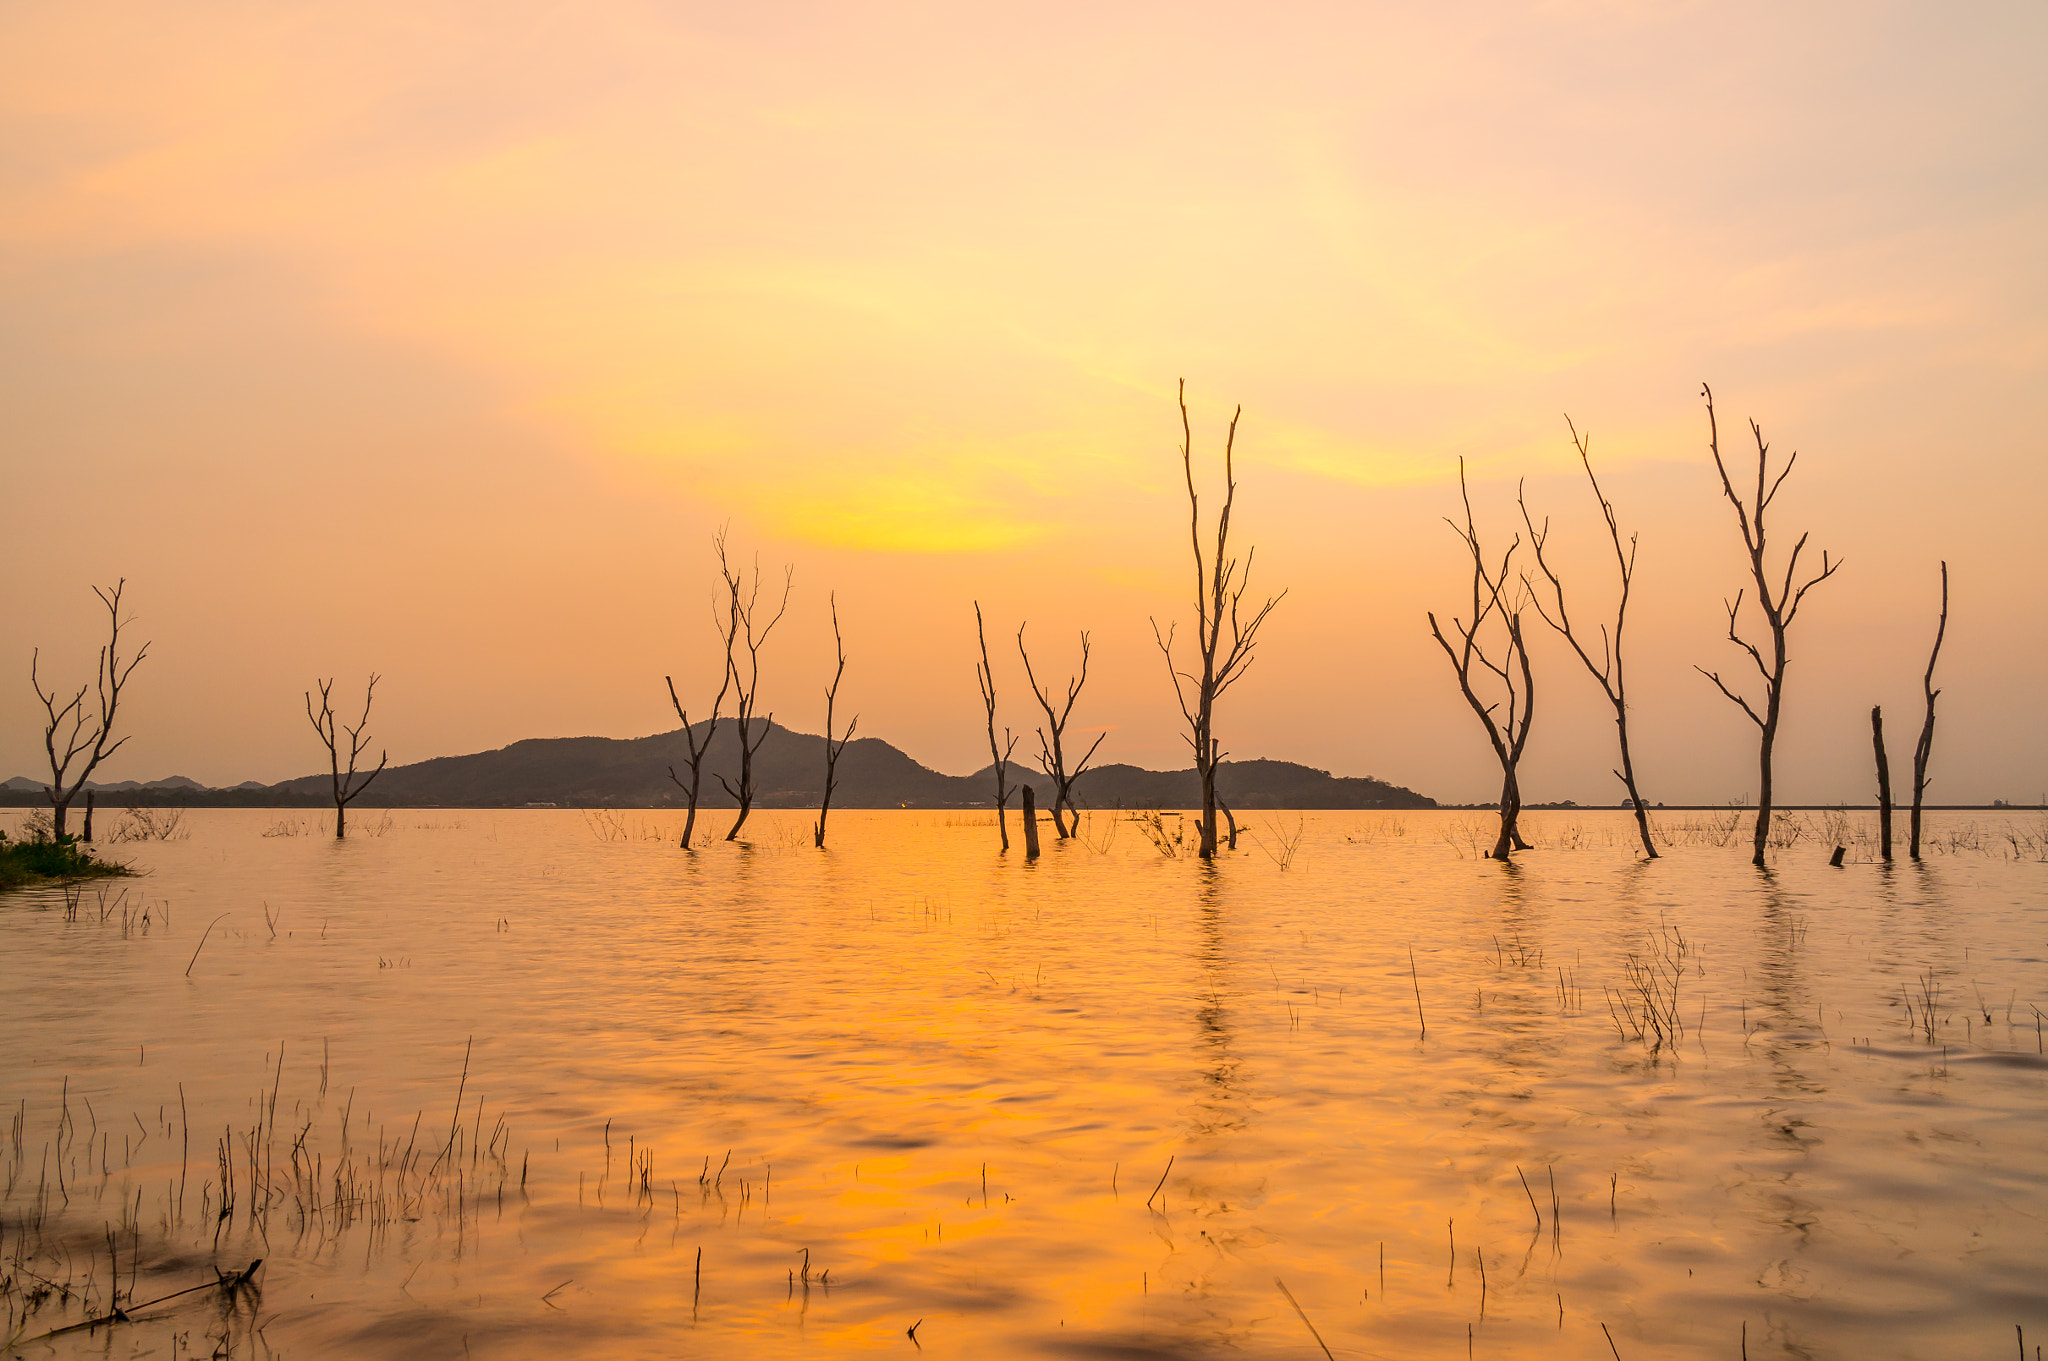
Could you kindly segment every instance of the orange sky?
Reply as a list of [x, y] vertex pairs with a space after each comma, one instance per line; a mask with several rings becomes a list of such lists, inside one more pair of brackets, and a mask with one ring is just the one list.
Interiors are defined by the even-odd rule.
[[[1427, 636], [1422, 613], [1459, 600], [1454, 461], [1469, 459], [1482, 515], [1503, 526], [1518, 475], [1570, 540], [1595, 547], [1561, 412], [1587, 426], [1622, 516], [1643, 530], [1636, 667], [1643, 781], [1651, 798], [1719, 800], [1753, 793], [1747, 728], [1689, 667], [1727, 665], [1718, 604], [1743, 567], [1705, 459], [1699, 381], [1803, 457], [1783, 512], [1850, 563], [1811, 603], [1797, 643], [1782, 783], [1793, 800], [1863, 797], [1870, 703], [1910, 734], [1941, 557], [1956, 582], [1936, 797], [2034, 799], [2048, 783], [2048, 613], [2039, 602], [2048, 402], [2048, 15], [2035, 5], [1676, 5], [866, 6], [207, 4], [152, 8], [72, 2], [0, 10], [0, 467], [9, 572], [0, 671], [0, 775], [40, 769], [28, 649], [84, 677], [96, 622], [88, 584], [124, 574], [153, 657], [136, 676], [131, 741], [103, 777], [284, 778], [317, 764], [298, 698], [315, 674], [384, 672], [376, 730], [400, 761], [559, 734], [637, 735], [672, 725], [660, 676], [709, 680], [710, 530], [797, 566], [797, 605], [770, 655], [766, 703], [797, 728], [820, 725], [828, 591], [838, 591], [862, 729], [955, 772], [985, 761], [972, 676], [972, 601], [1047, 645], [1092, 628], [1098, 672], [1076, 721], [1111, 728], [1105, 759], [1179, 763], [1171, 696], [1145, 620], [1186, 610], [1173, 383], [1187, 377], [1207, 449], [1241, 401], [1241, 530], [1288, 599], [1221, 727], [1227, 746], [1472, 799], [1492, 793], [1487, 755]], [[1589, 683], [1547, 645], [1529, 796], [1611, 799], [1606, 724]]]

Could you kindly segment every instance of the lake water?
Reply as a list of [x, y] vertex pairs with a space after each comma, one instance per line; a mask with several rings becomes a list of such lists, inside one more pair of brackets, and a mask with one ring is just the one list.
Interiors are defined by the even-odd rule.
[[[0, 896], [0, 1097], [10, 1121], [0, 1242], [10, 1334], [20, 1355], [457, 1357], [886, 1355], [997, 1358], [1344, 1357], [2006, 1357], [2048, 1341], [2048, 1002], [2048, 847], [2040, 814], [1936, 816], [1939, 851], [1919, 866], [1870, 864], [1866, 828], [1811, 821], [1764, 874], [1710, 817], [1671, 814], [1668, 856], [1640, 863], [1620, 814], [1532, 814], [1540, 848], [1505, 867], [1475, 855], [1489, 819], [1461, 812], [1252, 816], [1243, 851], [1212, 866], [1158, 850], [1145, 824], [1103, 815], [1035, 863], [998, 855], [986, 814], [835, 812], [831, 850], [812, 849], [805, 814], [755, 814], [753, 844], [677, 850], [675, 814], [366, 810], [340, 845], [308, 814], [194, 811], [177, 839], [107, 847], [148, 872], [69, 902], [57, 891]], [[88, 1333], [29, 1339], [104, 1309], [115, 1272], [125, 1307], [260, 1260], [259, 1290], [201, 1290]]]

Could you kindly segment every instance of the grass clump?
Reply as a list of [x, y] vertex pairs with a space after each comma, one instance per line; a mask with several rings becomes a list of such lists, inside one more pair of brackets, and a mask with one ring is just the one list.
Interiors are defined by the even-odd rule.
[[96, 858], [72, 836], [55, 839], [12, 840], [0, 831], [0, 891], [81, 879], [130, 875], [134, 872], [125, 865]]

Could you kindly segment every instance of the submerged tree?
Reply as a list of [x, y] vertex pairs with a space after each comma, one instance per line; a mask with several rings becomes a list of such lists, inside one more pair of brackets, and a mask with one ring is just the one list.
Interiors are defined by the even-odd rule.
[[1922, 729], [1916, 744], [1913, 767], [1913, 798], [1909, 821], [1909, 857], [1917, 862], [1920, 858], [1923, 802], [1928, 780], [1927, 772], [1931, 755], [1935, 724], [1935, 703], [1939, 693], [1933, 686], [1933, 677], [1944, 637], [1948, 610], [1948, 577], [1946, 560], [1941, 563], [1941, 605], [1937, 632], [1923, 681], [1925, 715]]
[[1798, 575], [1799, 560], [1810, 535], [1801, 533], [1781, 571], [1769, 564], [1766, 512], [1796, 463], [1796, 450], [1772, 476], [1768, 445], [1757, 422], [1749, 422], [1757, 452], [1754, 492], [1737, 492], [1718, 445], [1718, 427], [1710, 388], [1702, 385], [1710, 427], [1710, 450], [1725, 495], [1735, 510], [1756, 594], [1756, 606], [1768, 635], [1769, 658], [1757, 644], [1742, 637], [1737, 626], [1746, 588], [1726, 604], [1729, 641], [1739, 647], [1756, 667], [1765, 687], [1761, 710], [1727, 684], [1718, 673], [1695, 667], [1750, 719], [1759, 731], [1759, 802], [1753, 838], [1753, 863], [1763, 866], [1774, 809], [1774, 749], [1781, 722], [1784, 684], [1788, 661], [1787, 633], [1807, 592], [1833, 575], [1842, 566], [1823, 550], [1820, 570], [1802, 581]]
[[[354, 727], [338, 724], [331, 703], [332, 679], [317, 681], [321, 705], [316, 713], [311, 691], [305, 695], [307, 717], [329, 751], [333, 797], [336, 808], [335, 837], [345, 838], [345, 815], [348, 804], [361, 794], [385, 767], [389, 754], [381, 751], [378, 766], [357, 780], [357, 760], [367, 749], [368, 741], [363, 737], [379, 676], [373, 672], [369, 678], [362, 717]], [[342, 756], [340, 736], [344, 732], [348, 737], [346, 758]]]
[[737, 785], [718, 774], [719, 783], [737, 803], [739, 812], [725, 839], [736, 840], [751, 811], [754, 802], [753, 759], [773, 726], [771, 711], [756, 731], [755, 718], [759, 695], [760, 650], [786, 612], [793, 585], [793, 567], [786, 567], [783, 593], [772, 614], [764, 614], [760, 601], [762, 577], [757, 558], [750, 577], [730, 565], [725, 533], [722, 529], [714, 538], [732, 626], [726, 635], [727, 663], [737, 706], [736, 721], [740, 760]]
[[685, 794], [687, 801], [686, 819], [680, 842], [681, 849], [691, 848], [701, 798], [703, 763], [716, 735], [720, 709], [734, 679], [733, 640], [737, 630], [737, 597], [728, 592], [726, 622], [719, 626], [720, 637], [725, 646], [725, 663], [721, 673], [721, 682], [700, 740], [677, 694], [672, 677], [665, 677], [672, 703], [682, 723], [689, 777], [686, 782], [671, 764], [668, 768], [669, 777]]
[[1078, 813], [1072, 797], [1072, 785], [1086, 769], [1107, 733], [1100, 734], [1070, 771], [1067, 766], [1063, 735], [1080, 692], [1085, 685], [1090, 653], [1090, 634], [1085, 630], [1080, 633], [1081, 659], [1078, 675], [1069, 680], [1064, 704], [1057, 707], [1049, 691], [1038, 685], [1024, 641], [1025, 626], [1021, 625], [1017, 637], [1029, 684], [1047, 719], [1047, 725], [1036, 730], [1040, 746], [1039, 765], [1054, 783], [1051, 811], [1058, 839], [1065, 840], [1078, 828]]
[[986, 712], [987, 734], [991, 752], [996, 784], [999, 833], [1002, 849], [1006, 852], [1011, 848], [1007, 828], [1007, 808], [1010, 791], [1007, 782], [1008, 767], [1018, 740], [1006, 727], [1000, 746], [996, 734], [997, 698], [986, 642], [982, 615], [977, 600], [975, 608], [981, 659], [977, 666], [977, 679]]
[[1568, 429], [1609, 532], [1617, 566], [1619, 590], [1611, 632], [1604, 622], [1600, 625], [1598, 659], [1570, 618], [1563, 583], [1543, 553], [1550, 529], [1547, 517], [1540, 529], [1535, 523], [1518, 487], [1518, 501], [1537, 566], [1548, 585], [1548, 605], [1544, 593], [1531, 589], [1530, 599], [1542, 620], [1563, 637], [1606, 696], [1615, 714], [1620, 765], [1613, 773], [1622, 782], [1637, 823], [1640, 840], [1647, 858], [1658, 858], [1645, 805], [1636, 781], [1629, 735], [1623, 641], [1637, 551], [1637, 535], [1632, 531], [1624, 547], [1614, 508], [1602, 490], [1590, 465], [1588, 438], [1580, 434], [1567, 416]]
[[836, 608], [836, 593], [829, 597], [837, 660], [837, 666], [831, 683], [826, 692], [827, 704], [825, 729], [825, 775], [819, 816], [814, 831], [814, 845], [823, 849], [826, 839], [826, 823], [836, 783], [836, 769], [839, 760], [857, 727], [858, 714], [849, 719], [844, 732], [835, 736], [835, 715], [836, 697], [847, 663]]
[[1888, 866], [1893, 862], [1893, 806], [1888, 759], [1884, 738], [1881, 706], [1872, 706], [1871, 722], [1877, 790], [1880, 835], [1881, 861]]
[[[1476, 529], [1462, 457], [1459, 462], [1460, 491], [1465, 514], [1464, 526], [1448, 520], [1465, 545], [1471, 561], [1471, 602], [1469, 622], [1454, 616], [1450, 622], [1455, 646], [1432, 611], [1428, 616], [1431, 632], [1451, 663], [1463, 697], [1481, 723], [1502, 770], [1499, 831], [1490, 857], [1506, 861], [1514, 850], [1530, 849], [1519, 832], [1520, 794], [1517, 770], [1528, 738], [1533, 710], [1533, 680], [1518, 601], [1506, 597], [1513, 559], [1521, 541], [1518, 535], [1501, 555], [1499, 568], [1491, 570]], [[1498, 637], [1490, 644], [1484, 640], [1489, 631]]]
[[1286, 592], [1269, 597], [1248, 610], [1244, 604], [1256, 549], [1248, 550], [1242, 562], [1230, 554], [1229, 533], [1236, 489], [1234, 474], [1234, 438], [1242, 407], [1235, 408], [1228, 427], [1223, 459], [1224, 499], [1213, 530], [1213, 551], [1205, 554], [1204, 533], [1192, 460], [1191, 427], [1182, 379], [1179, 386], [1179, 406], [1183, 429], [1182, 458], [1190, 511], [1190, 537], [1195, 569], [1195, 650], [1200, 672], [1181, 670], [1174, 660], [1175, 623], [1162, 632], [1155, 617], [1151, 622], [1157, 643], [1161, 647], [1185, 722], [1202, 795], [1198, 855], [1213, 860], [1218, 844], [1216, 774], [1223, 753], [1213, 727], [1216, 702], [1252, 663], [1258, 632]]
[[[52, 836], [61, 841], [67, 834], [67, 815], [70, 806], [96, 768], [129, 739], [112, 737], [121, 697], [132, 670], [146, 657], [149, 644], [145, 642], [125, 661], [119, 653], [119, 635], [124, 624], [119, 611], [126, 578], [120, 578], [112, 589], [92, 588], [109, 614], [109, 641], [99, 652], [95, 683], [83, 686], [61, 706], [57, 690], [44, 691], [39, 678], [39, 648], [32, 651], [31, 685], [45, 709], [45, 745], [52, 776], [46, 788], [52, 807]], [[85, 710], [84, 698], [97, 687], [97, 713]], [[72, 764], [83, 761], [74, 776]]]

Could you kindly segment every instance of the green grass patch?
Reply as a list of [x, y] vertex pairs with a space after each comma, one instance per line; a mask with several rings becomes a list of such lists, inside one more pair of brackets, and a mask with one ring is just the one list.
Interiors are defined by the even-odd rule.
[[59, 841], [45, 840], [15, 841], [0, 833], [0, 891], [88, 878], [126, 876], [134, 873], [128, 866], [96, 858], [74, 838], [68, 836]]

